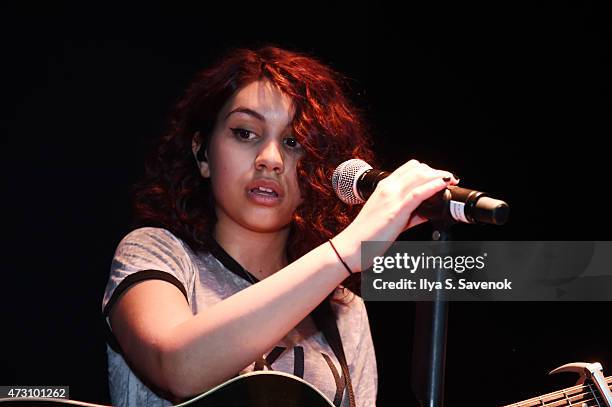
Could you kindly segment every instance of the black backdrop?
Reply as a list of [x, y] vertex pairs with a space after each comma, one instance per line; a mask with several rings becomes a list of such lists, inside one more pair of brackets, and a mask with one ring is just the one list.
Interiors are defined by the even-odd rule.
[[[129, 186], [142, 175], [145, 149], [163, 130], [167, 112], [195, 72], [228, 47], [271, 43], [311, 53], [351, 78], [356, 101], [365, 108], [376, 137], [376, 152], [388, 170], [412, 157], [461, 175], [463, 186], [482, 189], [511, 203], [511, 221], [503, 227], [458, 226], [453, 230], [455, 239], [510, 240], [608, 240], [607, 192], [610, 175], [607, 166], [606, 139], [610, 134], [610, 53], [611, 25], [608, 10], [598, 3], [498, 3], [416, 6], [348, 5], [334, 7], [329, 3], [231, 5], [225, 10], [84, 6], [3, 6], [0, 29], [2, 113], [2, 251], [0, 385], [70, 385], [72, 399], [108, 403], [104, 340], [99, 317], [101, 298], [114, 248], [129, 227]], [[571, 361], [599, 361], [611, 372], [609, 303], [452, 303], [450, 308], [446, 405], [501, 405], [571, 385], [574, 377], [547, 377], [546, 371]], [[414, 303], [368, 303], [379, 368], [379, 406], [412, 401], [409, 386]], [[428, 225], [408, 233], [406, 238], [428, 238]]]

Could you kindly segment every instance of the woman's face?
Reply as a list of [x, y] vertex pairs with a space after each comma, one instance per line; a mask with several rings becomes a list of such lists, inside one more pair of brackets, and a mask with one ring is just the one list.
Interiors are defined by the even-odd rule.
[[[293, 114], [291, 99], [267, 81], [256, 81], [236, 92], [219, 113], [215, 127], [209, 138], [209, 144], [206, 152], [207, 162], [200, 162], [200, 171], [203, 177], [210, 177], [218, 222], [217, 226], [228, 226], [231, 230], [236, 226], [257, 232], [276, 232], [288, 226], [297, 207], [302, 201], [296, 175], [296, 164], [304, 151], [292, 133], [291, 125]], [[194, 142], [194, 151], [199, 147]]]

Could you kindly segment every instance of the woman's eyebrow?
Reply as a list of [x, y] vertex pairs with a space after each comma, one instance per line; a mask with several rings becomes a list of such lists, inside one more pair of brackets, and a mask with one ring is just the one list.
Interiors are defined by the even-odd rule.
[[225, 118], [226, 120], [231, 114], [236, 113], [244, 113], [253, 117], [263, 122], [266, 122], [265, 117], [261, 114], [251, 109], [244, 107], [237, 107], [228, 113]]

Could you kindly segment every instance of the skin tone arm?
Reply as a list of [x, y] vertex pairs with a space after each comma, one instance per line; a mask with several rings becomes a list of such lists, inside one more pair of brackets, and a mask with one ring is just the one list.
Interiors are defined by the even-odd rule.
[[[170, 392], [178, 398], [185, 398], [202, 392], [228, 379], [270, 349], [301, 321], [334, 289], [347, 277], [347, 272], [327, 242], [259, 283], [243, 290], [194, 316], [180, 291], [169, 283], [158, 280], [144, 281], [132, 287], [118, 300], [110, 315], [112, 329], [133, 369], [155, 385]], [[411, 214], [421, 202], [447, 186], [458, 183], [449, 172], [436, 170], [412, 160], [399, 168], [380, 183], [355, 220], [332, 240], [337, 250], [353, 271], [369, 268], [369, 264], [361, 265], [360, 242], [368, 240], [394, 241], [403, 230], [426, 221]], [[442, 177], [452, 177], [448, 183]]]

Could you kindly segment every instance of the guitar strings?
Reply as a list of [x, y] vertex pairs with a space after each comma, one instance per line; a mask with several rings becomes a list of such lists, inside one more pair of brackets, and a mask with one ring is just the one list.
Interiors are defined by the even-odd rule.
[[[596, 393], [593, 389], [593, 384], [589, 384], [579, 385], [550, 393], [544, 396], [535, 397], [521, 402], [508, 405], [505, 407], [528, 407], [530, 404], [536, 402], [537, 404], [531, 404], [533, 406], [540, 406], [544, 407], [548, 406], [552, 407], [573, 406], [573, 405], [583, 407], [598, 407], [601, 405], [598, 401], [598, 397]], [[594, 398], [586, 400], [577, 400], [575, 398], [593, 394]], [[605, 380], [606, 384], [610, 389], [612, 381], [612, 376], [608, 376]], [[577, 391], [580, 392], [569, 397], [569, 393], [573, 392]], [[550, 400], [548, 401], [544, 401], [544, 397]], [[582, 403], [578, 403], [574, 404], [574, 401], [578, 401]], [[597, 403], [591, 405], [588, 403], [593, 402]], [[562, 402], [565, 404], [552, 404]], [[571, 404], [567, 404], [568, 401]]]

